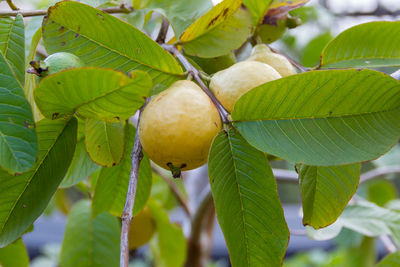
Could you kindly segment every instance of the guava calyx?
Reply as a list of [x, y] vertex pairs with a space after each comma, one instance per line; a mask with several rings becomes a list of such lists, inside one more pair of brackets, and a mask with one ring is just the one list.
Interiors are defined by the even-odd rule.
[[42, 61], [41, 60], [35, 61], [31, 61], [30, 64], [33, 68], [28, 69], [27, 72], [42, 77], [56, 73], [60, 71], [69, 69], [82, 67], [85, 65], [80, 58], [73, 54], [65, 52], [59, 52], [51, 55]]

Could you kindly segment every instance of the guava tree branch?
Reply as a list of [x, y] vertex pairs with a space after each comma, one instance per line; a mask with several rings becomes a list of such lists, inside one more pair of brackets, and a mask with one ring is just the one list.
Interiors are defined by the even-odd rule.
[[393, 253], [397, 251], [398, 250], [396, 245], [395, 244], [388, 235], [380, 235], [379, 238], [380, 242], [381, 241], [385, 248], [388, 253]]
[[228, 117], [228, 113], [218, 100], [211, 92], [206, 85], [205, 85], [200, 76], [200, 72], [195, 68], [190, 63], [177, 48], [173, 45], [162, 44], [161, 46], [166, 50], [175, 55], [182, 64], [187, 71], [197, 82], [202, 89], [208, 96], [212, 101], [216, 107], [221, 117], [223, 123], [225, 124], [229, 123]]
[[11, 1], [13, 0], [6, 0], [7, 3], [12, 10], [19, 10], [19, 8]]
[[[47, 10], [30, 10], [26, 11], [22, 10], [14, 10], [12, 11], [0, 11], [0, 17], [10, 17], [8, 16], [14, 17], [20, 14], [24, 17], [41, 16], [43, 16], [47, 14]], [[134, 10], [132, 6], [125, 5], [121, 5], [118, 7], [113, 7], [101, 9], [103, 12], [111, 14], [120, 13], [129, 13], [133, 11]], [[8, 0], [7, 3], [9, 2]]]
[[163, 16], [161, 27], [160, 29], [157, 37], [156, 40], [157, 43], [161, 44], [165, 43], [166, 36], [169, 28], [169, 24], [168, 20], [166, 20]]
[[138, 120], [134, 143], [131, 156], [132, 163], [129, 182], [126, 200], [123, 212], [121, 217], [122, 221], [121, 233], [120, 248], [120, 267], [128, 267], [129, 263], [129, 229], [132, 221], [133, 215], [132, 213], [134, 205], [135, 199], [138, 180], [139, 170], [139, 166], [141, 161], [143, 157], [142, 148], [139, 137], [139, 124], [142, 112], [148, 101], [147, 98], [145, 103], [142, 107], [139, 112], [139, 116]]

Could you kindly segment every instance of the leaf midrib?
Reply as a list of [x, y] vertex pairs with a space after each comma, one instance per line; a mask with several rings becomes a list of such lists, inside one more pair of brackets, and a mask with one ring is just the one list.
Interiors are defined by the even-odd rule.
[[354, 117], [384, 113], [395, 112], [399, 111], [400, 113], [400, 106], [398, 106], [392, 109], [382, 110], [369, 112], [365, 112], [349, 114], [339, 114], [331, 116], [322, 117], [302, 117], [282, 118], [268, 118], [252, 119], [248, 119], [234, 120], [235, 123], [246, 122], [250, 122], [255, 121], [253, 122], [266, 121], [275, 121], [296, 120], [317, 119], [332, 119], [347, 118]]
[[237, 172], [237, 168], [235, 158], [233, 151], [233, 147], [232, 145], [230, 131], [228, 130], [227, 132], [228, 136], [228, 140], [230, 149], [232, 156], [233, 166], [235, 170], [235, 175], [236, 183], [239, 195], [240, 203], [241, 207], [241, 211], [243, 226], [243, 230], [245, 239], [246, 249], [246, 254], [247, 266], [250, 266], [250, 261], [249, 254], [248, 249], [249, 251], [248, 239], [248, 235], [246, 229], [246, 225], [244, 213], [244, 208], [243, 203], [241, 190], [240, 189], [238, 176]]
[[1, 234], [8, 223], [9, 220], [11, 216], [15, 211], [15, 207], [20, 200], [22, 196], [25, 192], [26, 191], [28, 186], [30, 185], [32, 180], [36, 175], [38, 171], [42, 165], [45, 159], [47, 159], [48, 155], [52, 150], [57, 142], [59, 141], [59, 138], [63, 133], [66, 127], [70, 121], [70, 119], [66, 120], [65, 124], [64, 124], [62, 129], [59, 133], [54, 140], [55, 140], [51, 145], [42, 158], [38, 163], [37, 167], [30, 176], [24, 188], [21, 192], [11, 208], [9, 213], [0, 230], [0, 236]]

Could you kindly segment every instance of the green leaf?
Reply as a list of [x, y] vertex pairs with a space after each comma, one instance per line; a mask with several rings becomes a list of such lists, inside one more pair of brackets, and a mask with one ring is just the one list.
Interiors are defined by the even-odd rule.
[[295, 7], [301, 6], [307, 3], [310, 0], [273, 0], [269, 8], [270, 9], [292, 9]]
[[37, 139], [35, 131], [31, 108], [28, 102], [25, 98], [21, 83], [17, 79], [11, 65], [0, 51], [0, 140], [0, 166], [11, 173], [21, 173], [29, 170], [33, 165], [36, 159], [37, 153]]
[[36, 88], [34, 94], [36, 102], [40, 110], [45, 117], [52, 119], [68, 116], [75, 113], [83, 117], [110, 121], [114, 122], [127, 119], [135, 113], [144, 103], [144, 98], [149, 95], [151, 87], [151, 79], [145, 72], [139, 71], [133, 71], [130, 78], [122, 73], [115, 70], [90, 67], [84, 67], [59, 72], [53, 75], [48, 76], [42, 80]]
[[133, 6], [135, 10], [140, 9], [148, 9], [156, 11], [166, 17], [169, 22], [174, 30], [176, 36], [180, 36], [184, 30], [206, 11], [213, 7], [212, 1], [208, 0], [155, 0], [141, 1], [133, 0]]
[[[25, 77], [24, 92], [27, 99], [32, 108], [34, 121], [38, 121], [42, 119], [43, 117], [40, 113], [39, 109], [38, 109], [34, 99], [34, 89], [36, 88], [39, 78], [37, 75], [30, 74], [26, 74]], [[34, 34], [32, 37], [29, 53], [27, 59], [27, 63], [25, 67], [26, 70], [30, 67], [29, 62], [35, 60], [36, 51], [37, 47], [38, 46], [42, 36], [42, 33], [41, 26]]]
[[243, 4], [249, 9], [252, 15], [253, 19], [253, 25], [256, 25], [260, 23], [263, 19], [267, 11], [272, 0], [243, 0]]
[[64, 235], [60, 258], [60, 266], [67, 267], [90, 267], [94, 266], [99, 267], [103, 266], [108, 267], [119, 266], [119, 257], [120, 227], [118, 219], [107, 213], [103, 213], [92, 220], [90, 205], [90, 201], [86, 200], [82, 200], [74, 205], [68, 217]]
[[228, 54], [223, 56], [212, 58], [188, 57], [193, 60], [195, 64], [197, 64], [203, 70], [207, 73], [212, 74], [224, 69], [225, 69], [235, 64], [235, 57], [234, 53], [230, 53]]
[[232, 266], [262, 266], [266, 263], [272, 266], [280, 266], [289, 241], [289, 232], [285, 221], [282, 207], [277, 192], [277, 185], [265, 154], [250, 146], [236, 130], [231, 128], [227, 132], [222, 131], [214, 138], [209, 157], [209, 178], [218, 220], [224, 234], [231, 260]]
[[167, 212], [163, 210], [159, 204], [154, 200], [150, 199], [147, 205], [153, 216], [156, 222], [157, 229], [156, 244], [157, 252], [159, 252], [158, 259], [156, 256], [156, 266], [171, 267], [181, 267], [184, 265], [186, 258], [186, 240], [181, 227], [175, 224], [170, 222]]
[[87, 119], [86, 122], [85, 135], [85, 139], [86, 149], [89, 154], [91, 159], [95, 162], [102, 166], [109, 167], [117, 165], [121, 161], [124, 151], [124, 122], [112, 123], [91, 119]]
[[400, 266], [400, 252], [396, 252], [391, 254], [390, 254], [384, 258], [384, 259], [380, 261], [376, 267], [393, 267]]
[[19, 239], [5, 247], [0, 249], [0, 266], [5, 267], [28, 267], [29, 265], [29, 257], [27, 251], [23, 242], [22, 239]]
[[312, 39], [306, 46], [303, 50], [303, 54], [301, 60], [302, 64], [307, 67], [314, 67], [319, 64], [320, 60], [320, 55], [324, 48], [329, 42], [333, 38], [330, 32], [328, 31], [326, 32], [321, 34]]
[[77, 122], [75, 118], [67, 120], [60, 120], [52, 121], [45, 119], [39, 122], [36, 129], [38, 134], [39, 144], [39, 158], [32, 170], [22, 175], [14, 176], [0, 171], [0, 187], [3, 193], [0, 196], [0, 247], [8, 245], [22, 235], [26, 229], [30, 226], [43, 211], [46, 207], [68, 169], [74, 153], [76, 142]]
[[398, 198], [398, 193], [396, 188], [396, 184], [394, 182], [382, 179], [374, 179], [362, 184], [367, 187], [367, 192], [368, 200], [378, 205], [379, 206], [384, 206], [391, 201]]
[[249, 36], [251, 28], [251, 16], [249, 12], [240, 7], [241, 1], [239, 0], [229, 1], [231, 0], [225, 0], [214, 7], [201, 17], [184, 31], [186, 32], [181, 35], [179, 43], [182, 44], [186, 54], [194, 56], [204, 57], [208, 58], [222, 56], [241, 46]]
[[95, 66], [115, 69], [127, 72], [134, 70], [143, 70], [149, 74], [153, 80], [153, 84], [156, 86], [155, 91], [160, 91], [166, 88], [183, 74], [182, 69], [175, 59], [148, 36], [134, 27], [112, 16], [92, 7], [72, 1], [64, 1], [58, 3], [49, 9], [47, 18], [43, 20], [43, 36], [46, 49], [50, 54], [57, 52], [64, 51], [72, 53], [78, 56], [89, 66]]
[[303, 224], [312, 226], [316, 229], [328, 226], [337, 220], [349, 201], [356, 191], [359, 181], [361, 164], [350, 164], [352, 165], [333, 166], [329, 167], [301, 165], [299, 169], [299, 173], [300, 187], [302, 196], [303, 208]]
[[85, 145], [85, 141], [82, 137], [77, 143], [74, 155], [71, 163], [66, 174], [61, 183], [59, 187], [62, 188], [70, 187], [80, 182], [85, 179], [99, 168], [99, 166], [91, 160], [86, 150]]
[[12, 70], [13, 74], [17, 79], [22, 88], [24, 83], [25, 69], [25, 45], [24, 26], [24, 22], [22, 16], [18, 14], [15, 19], [9, 18], [0, 18], [0, 52], [3, 56], [8, 62]]
[[267, 153], [292, 161], [314, 166], [327, 166], [356, 163], [376, 158], [388, 151], [400, 136], [400, 82], [382, 73], [369, 70], [332, 70], [330, 71], [313, 71], [291, 76], [270, 82], [253, 89], [242, 96], [236, 103], [232, 116], [235, 125], [250, 144]]
[[222, 23], [205, 34], [187, 42], [183, 42], [184, 52], [190, 55], [209, 58], [212, 57], [218, 57], [227, 54], [240, 47], [245, 42], [249, 35], [251, 30], [251, 17], [248, 11], [243, 9], [238, 9], [237, 12], [228, 18]]
[[337, 221], [333, 224], [326, 228], [318, 230], [309, 229], [308, 231], [311, 233], [311, 237], [315, 236], [320, 237], [320, 240], [324, 239], [324, 232], [329, 231], [332, 235], [329, 237], [335, 237], [332, 233], [336, 232], [336, 233], [340, 232], [340, 229], [344, 227], [370, 237], [375, 237], [381, 235], [391, 235], [394, 241], [398, 246], [400, 243], [400, 212], [380, 207], [372, 203], [364, 201], [360, 201], [353, 205], [347, 206]]
[[[133, 126], [128, 123], [125, 128], [125, 148], [124, 155], [119, 165], [109, 168], [102, 168], [96, 185], [92, 206], [93, 206], [93, 217], [100, 213], [106, 211], [116, 216], [121, 216], [124, 208], [130, 176], [130, 172], [132, 164], [131, 160], [131, 156], [135, 135], [135, 130]], [[150, 194], [151, 186], [152, 183], [150, 162], [147, 156], [145, 155], [142, 160], [139, 167], [139, 174], [135, 202], [133, 210], [134, 215], [138, 213], [145, 205]]]
[[385, 21], [367, 23], [355, 26], [341, 33], [326, 46], [321, 55], [321, 66], [329, 68], [366, 67], [400, 66], [400, 51], [398, 48], [400, 45], [400, 21], [393, 22]]

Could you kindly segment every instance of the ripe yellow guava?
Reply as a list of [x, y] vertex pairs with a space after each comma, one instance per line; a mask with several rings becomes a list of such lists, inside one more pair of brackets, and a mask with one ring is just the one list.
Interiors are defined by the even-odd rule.
[[141, 117], [139, 128], [140, 140], [144, 150], [153, 161], [161, 167], [174, 172], [178, 167], [178, 170], [188, 170], [196, 168], [206, 163], [210, 146], [212, 141], [215, 136], [222, 128], [221, 120], [217, 109], [209, 98], [196, 83], [186, 80], [182, 80], [174, 83], [170, 87], [153, 98], [145, 108]]
[[230, 112], [232, 112], [235, 102], [245, 93], [251, 89], [267, 82], [281, 78], [281, 76], [275, 69], [268, 65], [257, 61], [242, 61], [224, 70], [217, 72], [212, 78], [210, 84], [210, 89], [225, 108]]
[[258, 61], [269, 65], [279, 72], [282, 77], [286, 77], [297, 73], [295, 69], [291, 63], [289, 62], [287, 58], [281, 55], [272, 52], [268, 46], [264, 44], [257, 44], [253, 49], [251, 54], [247, 60], [254, 61]]
[[130, 226], [129, 233], [129, 249], [132, 250], [144, 245], [150, 241], [156, 230], [156, 223], [151, 212], [145, 207], [142, 211], [141, 211], [134, 217]]

